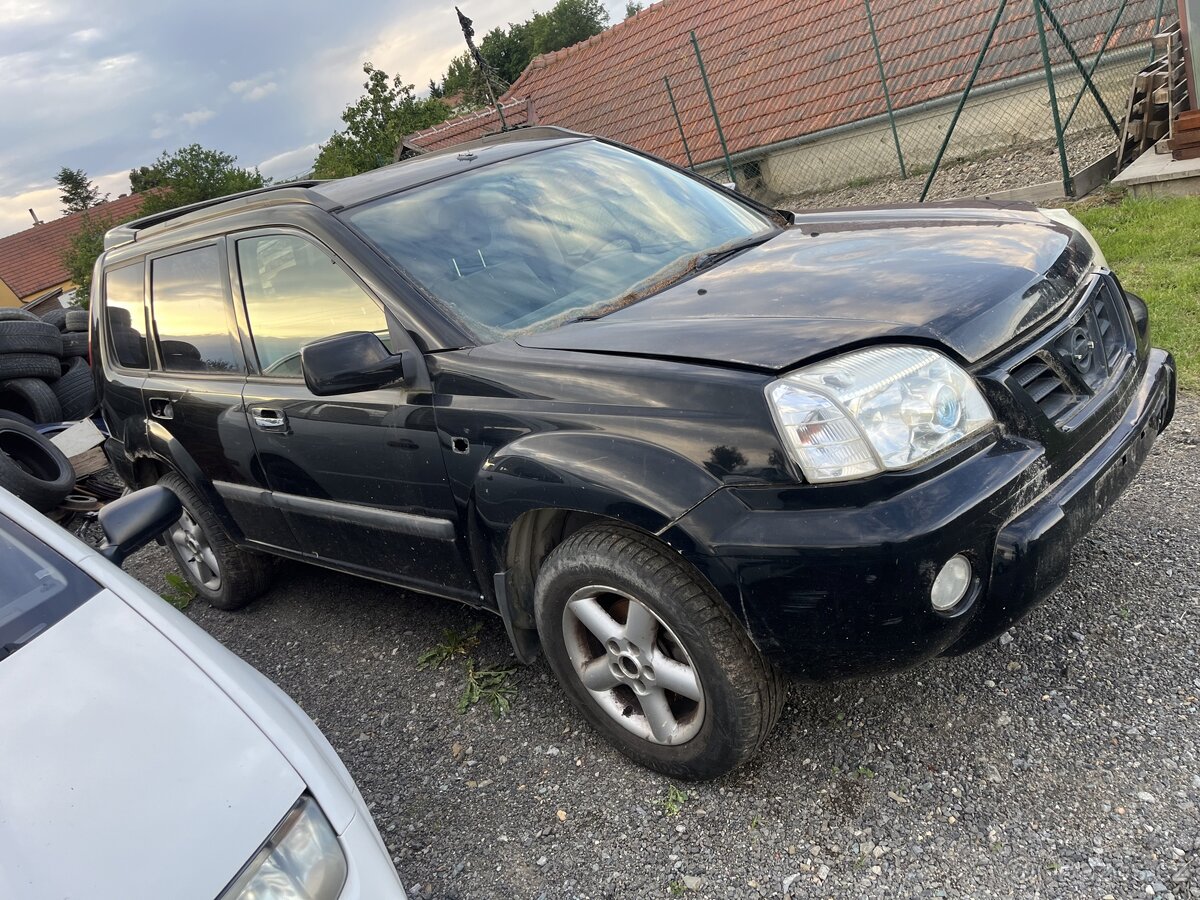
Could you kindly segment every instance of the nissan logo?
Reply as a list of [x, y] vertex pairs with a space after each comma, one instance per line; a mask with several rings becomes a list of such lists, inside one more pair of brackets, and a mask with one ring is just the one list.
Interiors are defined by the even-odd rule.
[[1082, 374], [1087, 374], [1093, 366], [1095, 344], [1086, 328], [1077, 325], [1067, 336], [1066, 349], [1075, 368]]

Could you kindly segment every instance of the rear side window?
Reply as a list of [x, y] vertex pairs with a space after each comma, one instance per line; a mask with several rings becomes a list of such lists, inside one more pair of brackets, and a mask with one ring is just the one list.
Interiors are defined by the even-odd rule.
[[219, 255], [216, 246], [207, 246], [156, 259], [152, 261], [151, 280], [152, 308], [160, 352], [165, 370], [231, 373], [241, 373], [244, 369], [239, 345], [231, 330]]
[[144, 261], [120, 268], [109, 270], [105, 275], [104, 287], [105, 301], [105, 317], [111, 344], [120, 365], [128, 368], [147, 369], [148, 365], [145, 314], [143, 298]]
[[238, 262], [249, 323], [262, 374], [283, 377], [302, 377], [299, 351], [306, 344], [318, 339], [350, 331], [365, 331], [377, 334], [384, 343], [388, 343], [387, 323], [382, 310], [329, 253], [309, 240], [293, 235], [271, 235], [238, 240], [237, 245]]

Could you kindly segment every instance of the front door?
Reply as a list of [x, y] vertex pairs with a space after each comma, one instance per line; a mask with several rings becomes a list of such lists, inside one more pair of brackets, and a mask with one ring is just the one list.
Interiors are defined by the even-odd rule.
[[338, 396], [316, 397], [305, 386], [300, 365], [299, 349], [314, 340], [349, 331], [372, 331], [394, 350], [408, 338], [354, 274], [323, 245], [310, 236], [288, 229], [234, 235], [230, 240], [257, 370], [248, 376], [242, 394], [263, 476], [270, 489], [269, 505], [283, 512], [305, 553], [338, 567], [460, 599], [478, 599], [445, 470], [428, 390], [416, 384]]

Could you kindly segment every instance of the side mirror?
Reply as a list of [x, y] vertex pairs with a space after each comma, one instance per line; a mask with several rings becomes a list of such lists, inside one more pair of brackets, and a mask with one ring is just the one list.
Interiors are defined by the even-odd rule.
[[97, 517], [108, 543], [98, 551], [108, 560], [119, 566], [128, 556], [157, 537], [173, 525], [181, 515], [182, 507], [178, 497], [166, 487], [155, 485], [134, 492], [109, 503], [100, 510]]
[[315, 341], [301, 348], [301, 365], [308, 390], [316, 396], [325, 396], [371, 390], [400, 381], [412, 381], [416, 371], [416, 361], [411, 350], [392, 355], [377, 335], [367, 332], [351, 332]]

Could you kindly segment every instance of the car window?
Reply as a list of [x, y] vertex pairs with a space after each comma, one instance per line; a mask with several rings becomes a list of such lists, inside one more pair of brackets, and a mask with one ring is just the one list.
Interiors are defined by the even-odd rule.
[[110, 341], [120, 365], [131, 368], [146, 369], [148, 365], [144, 301], [144, 261], [110, 270], [105, 274], [104, 289], [104, 307]]
[[262, 374], [301, 378], [299, 352], [304, 345], [318, 339], [350, 331], [374, 332], [387, 343], [387, 324], [382, 310], [329, 253], [311, 241], [295, 235], [270, 235], [242, 239], [237, 242], [237, 258], [249, 324]]
[[662, 164], [611, 145], [590, 141], [557, 147], [489, 165], [369, 202], [342, 215], [349, 223], [436, 298], [477, 337], [488, 340], [547, 329], [573, 318], [603, 314], [684, 276], [700, 254], [777, 230], [776, 222], [711, 185]]
[[2, 661], [57, 622], [99, 591], [99, 586], [71, 563], [6, 517], [0, 516], [0, 569], [4, 574], [4, 586], [0, 593], [0, 678], [2, 678]]
[[231, 331], [219, 255], [216, 246], [205, 246], [153, 260], [151, 272], [152, 308], [159, 347], [165, 369], [171, 371], [198, 371], [240, 373], [244, 368], [239, 344]]

